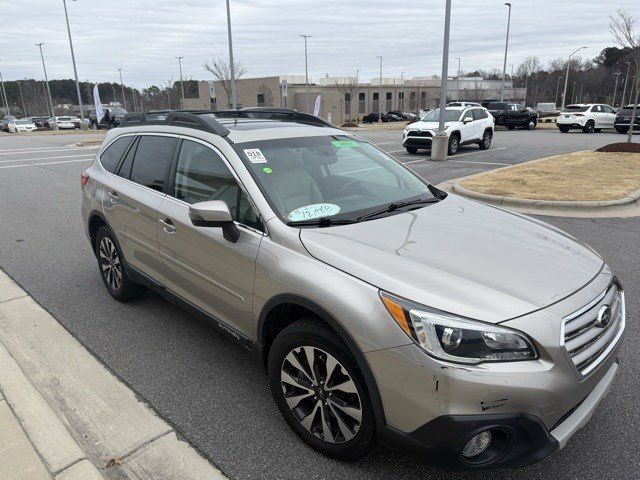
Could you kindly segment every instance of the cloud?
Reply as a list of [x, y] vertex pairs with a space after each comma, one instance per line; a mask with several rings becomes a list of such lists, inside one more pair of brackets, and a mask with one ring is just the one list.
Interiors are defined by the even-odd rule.
[[[377, 55], [383, 55], [384, 76], [413, 76], [438, 74], [440, 69], [445, 1], [349, 0], [231, 0], [234, 55], [248, 68], [247, 76], [304, 74], [304, 43], [298, 34], [309, 34], [309, 68], [311, 77], [354, 75], [357, 68], [363, 80], [377, 75]], [[176, 56], [184, 56], [183, 69], [187, 77], [209, 79], [211, 75], [202, 68], [202, 61], [212, 51], [227, 54], [226, 12], [224, 0], [108, 0], [67, 1], [80, 80], [118, 81], [117, 67], [122, 67], [125, 83], [141, 87], [179, 78]], [[604, 47], [615, 44], [608, 30], [608, 15], [623, 6], [640, 18], [640, 4], [637, 0], [603, 1], [512, 0], [513, 7], [508, 65], [517, 65], [527, 56], [538, 55], [544, 63], [567, 54], [582, 44], [590, 46], [584, 56], [595, 57]], [[45, 42], [45, 57], [50, 78], [72, 78], [73, 74], [62, 2], [49, 0], [30, 0], [26, 2], [2, 2], [3, 27], [0, 31], [1, 57], [0, 69], [6, 79], [43, 78], [36, 42]], [[502, 1], [457, 0], [453, 6], [450, 57], [461, 57], [463, 70], [502, 68], [507, 11]], [[452, 71], [458, 64], [452, 60]]]

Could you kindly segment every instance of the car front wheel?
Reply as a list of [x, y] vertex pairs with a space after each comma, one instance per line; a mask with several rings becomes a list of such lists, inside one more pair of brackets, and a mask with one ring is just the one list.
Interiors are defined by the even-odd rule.
[[537, 123], [534, 119], [530, 119], [528, 123], [527, 124], [527, 128], [528, 130], [532, 130], [536, 128]]
[[405, 147], [407, 152], [410, 154], [416, 154], [418, 152], [418, 148], [414, 147]]
[[448, 146], [448, 155], [450, 156], [455, 155], [458, 149], [459, 145], [459, 138], [457, 134], [454, 134], [450, 136]]
[[325, 324], [313, 318], [304, 318], [291, 324], [277, 336], [269, 352], [268, 369], [270, 387], [278, 408], [291, 429], [307, 444], [322, 454], [339, 460], [348, 461], [358, 460], [370, 454], [376, 442], [373, 408], [363, 379], [356, 363], [339, 337]]
[[480, 149], [485, 150], [489, 149], [491, 145], [492, 141], [492, 137], [493, 135], [491, 131], [487, 129], [484, 134], [482, 139], [478, 144]]

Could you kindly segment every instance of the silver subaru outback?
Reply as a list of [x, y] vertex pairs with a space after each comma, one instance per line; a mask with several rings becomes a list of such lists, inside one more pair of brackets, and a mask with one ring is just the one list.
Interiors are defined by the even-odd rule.
[[82, 217], [107, 291], [118, 301], [134, 299], [151, 287], [205, 320], [255, 354], [265, 368], [276, 405], [293, 431], [312, 448], [335, 459], [354, 460], [369, 454], [377, 442], [429, 462], [457, 468], [520, 466], [535, 462], [565, 446], [572, 435], [586, 423], [611, 386], [618, 370], [618, 353], [625, 326], [625, 296], [620, 284], [599, 255], [560, 230], [531, 218], [497, 209], [440, 191], [362, 138], [334, 127], [313, 116], [289, 110], [263, 109], [227, 112], [171, 113], [165, 116], [128, 115], [120, 127], [109, 132], [92, 166], [82, 174]]

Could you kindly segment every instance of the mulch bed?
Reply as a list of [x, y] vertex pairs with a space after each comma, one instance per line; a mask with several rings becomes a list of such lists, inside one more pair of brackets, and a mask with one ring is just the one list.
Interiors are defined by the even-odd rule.
[[602, 147], [596, 150], [598, 152], [612, 152], [635, 153], [640, 153], [640, 143], [630, 142], [620, 142], [616, 143], [613, 143]]

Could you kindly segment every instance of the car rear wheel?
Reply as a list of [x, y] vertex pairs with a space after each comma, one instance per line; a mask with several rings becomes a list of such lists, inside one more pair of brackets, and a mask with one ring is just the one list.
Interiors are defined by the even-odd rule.
[[508, 128], [507, 129], [511, 131], [515, 130], [515, 126], [511, 125], [510, 125], [506, 127]]
[[570, 129], [567, 127], [561, 126], [557, 127], [559, 128], [560, 132], [564, 133], [568, 133]]
[[103, 226], [97, 231], [95, 249], [101, 275], [104, 283], [108, 291], [113, 298], [123, 302], [137, 298], [144, 294], [147, 290], [145, 286], [132, 282], [129, 278], [124, 267], [124, 261], [120, 250], [109, 228]]
[[458, 150], [460, 138], [459, 138], [458, 134], [452, 134], [449, 139], [448, 148], [448, 155], [450, 156], [455, 155]]
[[593, 133], [595, 129], [595, 123], [591, 120], [589, 120], [582, 129], [584, 133]]
[[334, 332], [323, 323], [313, 318], [304, 318], [288, 326], [277, 336], [269, 352], [268, 371], [270, 387], [278, 408], [291, 429], [307, 444], [324, 455], [343, 461], [358, 460], [370, 454], [376, 442], [373, 408], [366, 387], [356, 363], [350, 355], [346, 346]]
[[410, 154], [416, 154], [418, 152], [418, 148], [416, 147], [405, 147], [407, 152]]

